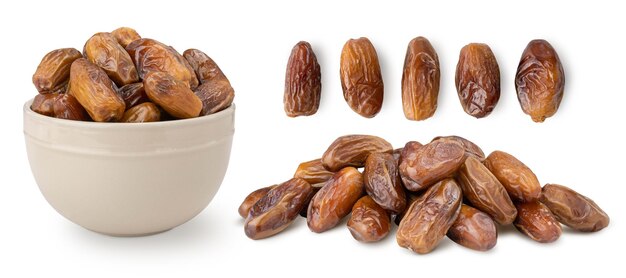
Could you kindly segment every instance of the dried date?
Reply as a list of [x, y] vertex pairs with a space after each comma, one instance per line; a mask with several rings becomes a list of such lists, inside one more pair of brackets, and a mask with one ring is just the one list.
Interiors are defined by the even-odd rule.
[[591, 199], [567, 187], [556, 184], [545, 184], [542, 190], [540, 201], [548, 207], [558, 221], [576, 230], [584, 232], [593, 232], [598, 231], [608, 226], [610, 219], [608, 215]]
[[139, 83], [134, 83], [126, 85], [118, 89], [118, 95], [124, 100], [127, 110], [139, 104], [150, 101], [150, 100], [146, 94], [144, 89], [143, 82], [137, 82]]
[[477, 145], [471, 141], [459, 136], [453, 136], [439, 136], [434, 138], [433, 141], [438, 140], [451, 140], [456, 141], [462, 144], [465, 149], [467, 155], [469, 156], [473, 156], [482, 161], [485, 159], [485, 155], [481, 148]]
[[141, 37], [134, 29], [127, 27], [120, 27], [111, 32], [111, 34], [121, 46], [125, 48], [127, 45], [136, 40], [141, 39]]
[[492, 249], [497, 244], [497, 231], [495, 223], [487, 214], [467, 205], [463, 204], [456, 220], [452, 225], [447, 233], [448, 238], [461, 245], [474, 250], [485, 251]]
[[301, 178], [305, 180], [310, 183], [314, 187], [322, 187], [335, 173], [327, 170], [326, 170], [322, 164], [321, 159], [317, 159], [301, 163], [300, 163], [294, 175], [294, 178]]
[[83, 52], [86, 58], [91, 62], [103, 69], [109, 77], [114, 82], [119, 86], [134, 83], [139, 81], [139, 76], [131, 58], [124, 48], [117, 41], [110, 33], [101, 32], [94, 35], [85, 43]]
[[61, 94], [56, 94], [49, 93], [45, 94], [39, 94], [35, 96], [31, 105], [31, 110], [37, 113], [48, 116], [54, 117], [54, 112], [53, 105], [57, 98], [61, 96]]
[[417, 37], [410, 41], [407, 50], [404, 62], [404, 68], [402, 78], [402, 101], [404, 114], [407, 119], [412, 120], [424, 120], [431, 117], [436, 112], [440, 81], [440, 69], [438, 56], [435, 50], [427, 39], [423, 37]]
[[465, 112], [470, 115], [477, 118], [481, 118], [490, 114], [498, 102], [500, 97], [500, 73], [497, 61], [489, 46], [485, 44], [475, 43], [471, 43], [462, 48], [456, 70], [455, 82], [460, 102]]
[[194, 71], [200, 83], [203, 83], [210, 80], [219, 79], [223, 79], [228, 80], [226, 76], [212, 58], [211, 59], [208, 55], [201, 51], [196, 49], [189, 49], [183, 52], [183, 56], [187, 61]]
[[391, 228], [390, 217], [387, 212], [380, 206], [369, 196], [364, 196], [356, 202], [352, 209], [352, 213], [347, 225], [350, 232], [355, 239], [361, 242], [375, 242], [381, 240], [387, 236]]
[[239, 207], [238, 210], [239, 215], [243, 218], [246, 219], [250, 210], [255, 203], [256, 203], [262, 198], [273, 188], [277, 186], [278, 185], [273, 185], [265, 187], [256, 190], [252, 192], [247, 196], [246, 197]]
[[63, 119], [83, 121], [87, 121], [91, 120], [87, 112], [79, 102], [76, 98], [71, 95], [67, 94], [62, 94], [54, 101], [53, 106], [54, 116], [57, 118]]
[[401, 182], [397, 166], [391, 154], [385, 153], [372, 153], [367, 158], [365, 165], [365, 169], [363, 173], [366, 192], [379, 205], [383, 208], [393, 213], [400, 213], [406, 209], [406, 197], [403, 186]]
[[495, 177], [499, 180], [513, 200], [524, 202], [528, 202], [536, 200], [540, 197], [541, 191], [541, 187], [537, 178], [533, 172], [523, 163], [513, 156], [507, 153], [500, 151], [493, 151], [483, 162], [484, 164]]
[[368, 135], [346, 135], [338, 138], [330, 145], [323, 155], [321, 159], [323, 165], [327, 170], [335, 172], [347, 166], [360, 167], [364, 167], [368, 154], [377, 152], [386, 153], [391, 153], [393, 149], [391, 144], [385, 140], [379, 137]]
[[372, 118], [381, 110], [384, 94], [384, 86], [377, 54], [375, 48], [367, 38], [363, 37], [358, 39], [351, 39], [347, 41], [343, 47], [340, 60], [340, 76], [344, 98], [352, 110], [362, 116], [368, 118]]
[[211, 79], [201, 84], [194, 92], [197, 97], [202, 101], [202, 108], [200, 114], [201, 116], [208, 115], [218, 112], [227, 108], [231, 105], [234, 99], [234, 91], [227, 79]]
[[150, 122], [155, 122], [160, 120], [160, 111], [158, 107], [154, 103], [150, 102], [145, 102], [135, 106], [129, 109], [125, 112], [121, 122], [135, 123]]
[[459, 143], [455, 141], [448, 141], [436, 140], [418, 148], [407, 156], [402, 158], [399, 168], [403, 183], [408, 190], [413, 191], [418, 191], [423, 190], [435, 183], [453, 174], [465, 160], [466, 156], [464, 147]]
[[41, 61], [32, 77], [32, 81], [38, 92], [42, 94], [53, 93], [65, 93], [69, 79], [71, 64], [77, 59], [82, 58], [82, 54], [77, 50], [73, 48], [63, 48], [54, 50], [45, 55]]
[[516, 204], [518, 213], [517, 218], [514, 223], [516, 228], [522, 233], [534, 240], [541, 243], [547, 243], [556, 241], [561, 236], [561, 227], [547, 207], [539, 201], [533, 201], [525, 203], [520, 203]]
[[196, 117], [200, 114], [202, 107], [202, 102], [189, 88], [187, 84], [164, 72], [155, 71], [147, 74], [144, 80], [144, 88], [147, 95], [152, 101], [164, 109], [168, 114], [177, 118], [191, 118]]
[[320, 66], [310, 44], [307, 42], [301, 41], [294, 46], [291, 52], [288, 62], [286, 71], [284, 97], [283, 99], [285, 112], [289, 117], [306, 116], [312, 115], [316, 113], [319, 107], [321, 92], [321, 75]]

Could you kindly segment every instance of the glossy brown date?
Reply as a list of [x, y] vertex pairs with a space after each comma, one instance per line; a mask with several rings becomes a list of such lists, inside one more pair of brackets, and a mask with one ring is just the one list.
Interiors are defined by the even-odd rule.
[[200, 114], [202, 116], [209, 115], [218, 112], [227, 108], [231, 105], [234, 99], [234, 91], [227, 79], [223, 78], [217, 78], [208, 80], [198, 86], [194, 92], [197, 97], [202, 101], [202, 108]]
[[214, 60], [207, 55], [203, 52], [197, 49], [188, 49], [183, 52], [183, 56], [189, 64], [194, 71], [200, 83], [204, 83], [210, 80], [219, 79], [223, 79], [228, 80], [225, 75]]
[[300, 163], [294, 175], [294, 178], [301, 178], [305, 180], [310, 183], [314, 187], [322, 187], [335, 173], [327, 170], [326, 170], [322, 164], [321, 159], [317, 159], [301, 163]]
[[391, 228], [390, 217], [386, 210], [380, 206], [369, 196], [364, 196], [359, 199], [352, 208], [351, 216], [347, 224], [347, 226], [350, 232], [355, 239], [361, 242], [375, 242], [381, 240], [387, 236]]
[[38, 92], [42, 94], [53, 93], [65, 93], [69, 79], [71, 64], [77, 59], [82, 58], [82, 54], [77, 50], [73, 48], [63, 48], [54, 50], [46, 54], [41, 61], [32, 77], [32, 81]]
[[449, 140], [456, 141], [462, 145], [465, 149], [467, 155], [469, 156], [473, 156], [482, 161], [485, 159], [485, 155], [481, 148], [477, 145], [471, 141], [459, 136], [455, 136], [454, 135], [450, 136], [440, 136], [436, 137], [431, 141], [440, 140]]
[[498, 64], [493, 53], [488, 45], [479, 43], [472, 43], [463, 47], [460, 52], [459, 59], [456, 70], [455, 83], [459, 99], [465, 112], [470, 115], [477, 118], [481, 118], [490, 114], [498, 102], [500, 97], [500, 72]]
[[576, 230], [584, 232], [593, 232], [598, 231], [608, 226], [610, 219], [608, 215], [591, 199], [567, 187], [556, 184], [545, 184], [542, 190], [540, 201], [548, 207], [558, 221]]
[[200, 113], [203, 105], [201, 101], [189, 88], [187, 84], [164, 72], [153, 71], [147, 74], [144, 80], [144, 88], [147, 95], [151, 101], [157, 104], [165, 110], [168, 114], [177, 118], [190, 118], [197, 117]]
[[399, 168], [403, 183], [406, 188], [411, 191], [418, 191], [426, 189], [435, 183], [443, 179], [452, 175], [464, 161], [466, 156], [464, 147], [459, 143], [455, 141], [448, 141], [436, 140], [418, 148], [413, 152], [402, 159]]
[[83, 121], [87, 121], [91, 120], [87, 112], [79, 102], [76, 98], [71, 95], [67, 94], [62, 94], [54, 101], [53, 106], [54, 115], [56, 118], [72, 120]]
[[542, 243], [547, 243], [556, 241], [561, 236], [561, 227], [548, 208], [542, 203], [538, 201], [530, 201], [532, 202], [518, 203], [516, 205], [518, 213], [517, 218], [514, 223], [516, 228], [522, 233], [526, 235], [535, 241]]
[[37, 94], [33, 100], [31, 106], [31, 110], [42, 115], [51, 116], [49, 117], [54, 117], [54, 113], [53, 106], [54, 102], [62, 95], [60, 94], [49, 93], [45, 94]]
[[85, 43], [83, 52], [86, 58], [91, 62], [103, 69], [112, 81], [116, 83], [119, 87], [129, 84], [139, 82], [139, 76], [131, 58], [124, 48], [117, 41], [114, 36], [109, 33], [100, 32], [95, 34]]
[[479, 251], [486, 251], [491, 249], [497, 244], [497, 229], [495, 224], [488, 214], [467, 205], [463, 204], [457, 218], [448, 231], [447, 236], [453, 241], [465, 247]]
[[120, 27], [111, 32], [111, 34], [121, 46], [125, 48], [127, 45], [136, 40], [141, 39], [141, 37], [134, 29], [127, 27]]
[[365, 169], [363, 173], [366, 192], [375, 202], [383, 208], [393, 213], [400, 213], [406, 209], [406, 197], [402, 183], [401, 183], [397, 165], [391, 154], [387, 153], [372, 153], [367, 158], [365, 165]]
[[533, 172], [523, 163], [513, 156], [505, 152], [499, 151], [493, 151], [483, 162], [484, 164], [489, 170], [502, 184], [512, 199], [522, 202], [528, 202], [536, 200], [540, 197], [541, 191], [541, 187], [537, 178]]
[[273, 188], [277, 186], [278, 185], [272, 185], [266, 187], [260, 188], [252, 192], [247, 196], [246, 196], [244, 200], [240, 205], [238, 209], [238, 212], [241, 217], [245, 219], [247, 218], [249, 212], [252, 207], [256, 203], [262, 198]]
[[319, 107], [321, 95], [321, 73], [319, 64], [311, 46], [308, 42], [302, 41], [293, 46], [288, 62], [286, 71], [284, 95], [283, 100], [285, 113], [290, 117], [307, 116], [315, 114]]
[[377, 54], [375, 49], [369, 39], [364, 37], [357, 39], [351, 39], [347, 41], [343, 47], [340, 60], [340, 76], [344, 98], [352, 110], [362, 116], [368, 118], [372, 118], [381, 110], [384, 94], [384, 88], [382, 76]]
[[154, 122], [159, 121], [161, 117], [161, 114], [159, 109], [154, 103], [150, 102], [144, 102], [129, 109], [125, 112], [123, 118], [122, 116], [121, 122], [133, 123]]
[[402, 78], [402, 101], [404, 114], [407, 119], [412, 120], [424, 120], [431, 117], [436, 112], [440, 82], [440, 69], [438, 56], [435, 50], [427, 39], [423, 37], [417, 37], [410, 41], [407, 50], [404, 62], [404, 68]]
[[150, 100], [146, 94], [144, 89], [143, 82], [137, 82], [139, 83], [134, 83], [126, 85], [118, 89], [117, 94], [124, 100], [125, 104], [127, 110], [139, 104], [150, 101]]
[[390, 143], [380, 137], [368, 135], [346, 135], [338, 138], [330, 145], [323, 155], [321, 159], [323, 165], [327, 170], [335, 172], [347, 166], [360, 167], [364, 167], [368, 154], [377, 152], [386, 153], [391, 153], [393, 149]]

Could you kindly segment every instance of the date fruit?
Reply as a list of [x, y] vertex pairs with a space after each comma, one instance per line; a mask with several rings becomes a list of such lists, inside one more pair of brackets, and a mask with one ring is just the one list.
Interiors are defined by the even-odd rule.
[[375, 202], [383, 208], [393, 213], [400, 213], [406, 209], [406, 197], [404, 189], [400, 179], [398, 169], [392, 155], [388, 153], [372, 153], [367, 158], [365, 165], [365, 169], [363, 173], [366, 192]]
[[358, 39], [351, 39], [347, 41], [343, 47], [340, 60], [340, 76], [344, 98], [352, 110], [364, 117], [368, 118], [372, 118], [381, 110], [384, 94], [384, 86], [380, 67], [376, 51], [371, 42], [367, 38], [363, 37]]
[[62, 95], [60, 94], [46, 93], [48, 94], [39, 94], [35, 96], [31, 105], [31, 110], [42, 115], [53, 117], [55, 116], [54, 112], [53, 107], [54, 102]]
[[84, 121], [88, 121], [90, 120], [89, 116], [87, 112], [74, 96], [67, 94], [62, 94], [57, 98], [53, 104], [54, 115], [56, 118], [72, 120]]
[[385, 153], [391, 153], [393, 149], [392, 145], [388, 142], [380, 137], [368, 135], [346, 135], [338, 138], [330, 145], [323, 155], [321, 159], [323, 166], [328, 170], [332, 172], [338, 171], [347, 166], [359, 167], [363, 167], [369, 154], [378, 152]]
[[301, 178], [305, 180], [310, 183], [314, 187], [322, 187], [335, 173], [327, 170], [326, 170], [322, 164], [321, 159], [317, 159], [301, 163], [300, 163], [294, 175], [294, 178]]
[[447, 233], [448, 238], [457, 243], [468, 248], [479, 251], [486, 251], [491, 249], [497, 244], [497, 231], [495, 223], [487, 214], [467, 205], [463, 204], [456, 220], [449, 229]]
[[460, 53], [456, 71], [455, 81], [456, 87], [460, 101], [465, 112], [470, 115], [477, 118], [481, 118], [490, 114], [498, 102], [500, 97], [500, 73], [497, 61], [493, 53], [488, 45], [479, 43], [472, 43], [463, 47]]
[[423, 37], [417, 37], [410, 41], [407, 50], [404, 62], [404, 68], [402, 78], [402, 101], [404, 114], [407, 119], [412, 120], [424, 120], [431, 117], [436, 112], [440, 82], [440, 69], [438, 56], [435, 50], [427, 39]]
[[413, 203], [409, 208], [399, 225], [396, 237], [397, 243], [402, 247], [407, 248], [417, 253], [422, 254], [428, 253], [434, 249], [446, 234], [458, 216], [461, 207], [462, 199], [461, 188], [451, 179], [445, 179], [434, 185], [426, 191], [422, 201]]
[[399, 168], [403, 183], [408, 190], [413, 191], [418, 191], [426, 189], [435, 183], [447, 177], [451, 177], [465, 160], [466, 156], [464, 146], [455, 141], [450, 141], [436, 140], [418, 148], [412, 153], [402, 158]]
[[524, 113], [529, 115], [534, 122], [542, 122], [547, 118], [553, 116], [557, 111], [563, 96], [565, 81], [564, 71], [558, 55], [550, 43], [544, 40], [532, 40], [527, 46], [522, 54], [515, 79], [515, 86], [517, 93], [518, 100]]
[[147, 95], [152, 101], [160, 106], [169, 114], [177, 118], [191, 118], [196, 117], [200, 114], [202, 107], [202, 102], [189, 88], [187, 84], [164, 72], [155, 71], [147, 74], [144, 80], [144, 88]]
[[228, 80], [226, 76], [215, 62], [208, 55], [201, 51], [197, 49], [189, 49], [183, 52], [183, 56], [187, 61], [194, 71], [200, 83], [203, 83], [210, 80], [219, 79], [223, 79]]
[[289, 117], [306, 116], [312, 115], [316, 113], [319, 107], [321, 94], [321, 77], [320, 66], [310, 44], [304, 41], [300, 41], [292, 49], [288, 62], [286, 71], [284, 97], [283, 99], [285, 112]]
[[362, 174], [355, 168], [351, 167], [345, 167], [333, 175], [333, 176], [317, 193], [310, 202], [307, 214], [307, 224], [310, 230], [314, 232], [319, 233], [326, 231], [336, 226], [343, 218], [349, 214], [353, 206], [363, 194], [364, 190], [364, 183]]
[[121, 46], [125, 48], [127, 45], [136, 40], [141, 39], [141, 37], [134, 29], [127, 27], [120, 27], [111, 32], [111, 34]]
[[85, 109], [93, 120], [97, 122], [106, 122], [119, 121], [123, 116], [125, 109], [125, 104], [121, 97], [117, 95], [115, 85], [101, 68], [90, 62], [86, 58], [81, 58], [74, 61], [71, 66], [70, 75], [69, 88], [68, 93], [76, 98]]
[[134, 83], [126, 85], [118, 89], [118, 95], [124, 100], [127, 110], [139, 104], [150, 101], [150, 100], [146, 94], [144, 89], [143, 82], [137, 82], [139, 83]]
[[473, 156], [482, 161], [485, 159], [485, 155], [481, 148], [477, 145], [471, 141], [459, 136], [453, 136], [455, 135], [451, 136], [440, 136], [436, 137], [431, 141], [440, 140], [450, 140], [459, 142], [465, 149], [466, 154], [469, 156]]
[[129, 109], [125, 112], [121, 122], [135, 123], [150, 122], [154, 122], [159, 121], [161, 116], [159, 108], [155, 104], [151, 102], [145, 102], [135, 106]]
[[71, 64], [77, 59], [82, 58], [82, 54], [77, 50], [73, 48], [63, 48], [54, 50], [45, 55], [41, 61], [32, 77], [32, 81], [37, 90], [40, 94], [55, 93], [65, 93], [69, 79]]
[[201, 100], [202, 106], [200, 114], [201, 116], [208, 115], [218, 112], [227, 108], [231, 105], [234, 99], [234, 91], [227, 79], [223, 78], [217, 78], [208, 80], [198, 86], [194, 93]]
[[364, 196], [358, 200], [352, 209], [352, 213], [347, 225], [350, 232], [355, 239], [361, 242], [375, 242], [381, 240], [387, 236], [391, 228], [390, 217], [387, 212], [380, 206], [369, 196]]
[[537, 178], [533, 172], [523, 163], [510, 154], [500, 151], [493, 151], [483, 162], [484, 164], [489, 170], [502, 184], [512, 199], [522, 202], [528, 202], [536, 200], [540, 197], [541, 191], [541, 187]]
[[247, 236], [252, 239], [262, 239], [277, 234], [283, 230], [296, 219], [301, 209], [304, 207], [306, 199], [313, 188], [305, 181], [298, 178], [294, 178], [273, 188], [250, 208], [249, 212], [244, 225], [244, 230]]
[[498, 180], [477, 158], [470, 156], [465, 161], [457, 173], [457, 179], [463, 191], [464, 197], [475, 207], [488, 214], [498, 223], [502, 225], [506, 225], [510, 224], [515, 220], [517, 213], [516, 209], [513, 203], [502, 184]]
[[308, 208], [311, 201], [315, 195], [321, 188], [322, 187], [313, 187], [312, 185], [312, 190], [305, 202], [305, 206], [303, 207], [299, 213], [301, 217], [307, 218]]
[[516, 228], [521, 232], [537, 242], [544, 243], [554, 242], [561, 236], [561, 227], [547, 207], [542, 203], [538, 201], [532, 201], [525, 203], [517, 203], [516, 205], [518, 212], [517, 218], [514, 223]]
[[273, 188], [277, 186], [278, 185], [272, 185], [270, 186], [264, 187], [256, 190], [252, 192], [247, 196], [246, 197], [239, 207], [238, 210], [239, 215], [243, 218], [246, 219], [251, 208]]
[[608, 226], [610, 220], [608, 215], [592, 200], [567, 187], [556, 184], [547, 184], [543, 187], [540, 201], [548, 207], [558, 221], [576, 230], [583, 232], [593, 232], [598, 231]]
[[129, 84], [139, 82], [139, 76], [131, 58], [124, 48], [117, 41], [110, 33], [101, 32], [94, 35], [85, 43], [83, 52], [86, 58], [91, 62], [103, 69], [109, 77], [114, 82], [119, 86], [123, 86]]

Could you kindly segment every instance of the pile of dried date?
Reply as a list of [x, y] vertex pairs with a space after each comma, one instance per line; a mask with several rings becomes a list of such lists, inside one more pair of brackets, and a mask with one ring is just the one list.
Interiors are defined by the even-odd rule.
[[239, 208], [239, 214], [245, 218], [245, 234], [252, 239], [261, 239], [279, 233], [295, 220], [299, 214], [306, 217], [308, 226], [312, 232], [321, 233], [334, 227], [351, 213], [347, 226], [355, 240], [366, 242], [380, 241], [390, 232], [392, 217], [398, 226], [396, 237], [398, 245], [421, 254], [431, 252], [446, 235], [458, 244], [476, 250], [485, 251], [494, 247], [497, 240], [497, 225], [514, 224], [519, 231], [536, 241], [544, 243], [556, 241], [561, 233], [561, 223], [581, 232], [596, 232], [609, 225], [609, 216], [592, 200], [562, 185], [550, 184], [541, 187], [535, 174], [523, 163], [508, 153], [496, 150], [486, 157], [480, 147], [468, 140], [457, 136], [436, 137], [430, 143], [423, 145], [415, 141], [408, 142], [403, 148], [394, 150], [391, 144], [379, 137], [367, 135], [350, 135], [340, 137], [333, 142], [321, 158], [300, 164], [292, 179], [278, 185], [258, 189], [247, 196]]
[[110, 32], [95, 33], [85, 44], [82, 53], [74, 48], [65, 48], [54, 50], [45, 55], [32, 78], [33, 82], [39, 93], [33, 100], [31, 109], [40, 114], [63, 119], [103, 122], [146, 122], [197, 117], [211, 114], [222, 110], [230, 106], [234, 97], [234, 91], [229, 81], [217, 65], [209, 56], [197, 49], [188, 49], [181, 55], [172, 47], [152, 39], [141, 38], [135, 30], [127, 27], [122, 27]]

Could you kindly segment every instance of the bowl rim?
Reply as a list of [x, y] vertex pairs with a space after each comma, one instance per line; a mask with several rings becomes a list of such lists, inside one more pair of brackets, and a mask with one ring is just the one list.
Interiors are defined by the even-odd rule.
[[209, 115], [185, 119], [179, 119], [167, 121], [136, 123], [108, 122], [96, 122], [61, 119], [39, 114], [32, 110], [31, 107], [34, 97], [25, 102], [23, 109], [24, 115], [45, 122], [52, 124], [70, 127], [80, 128], [105, 129], [117, 128], [122, 129], [150, 129], [171, 127], [175, 126], [180, 127], [197, 125], [206, 122], [214, 121], [228, 116], [234, 113], [236, 107], [235, 102], [225, 109]]

